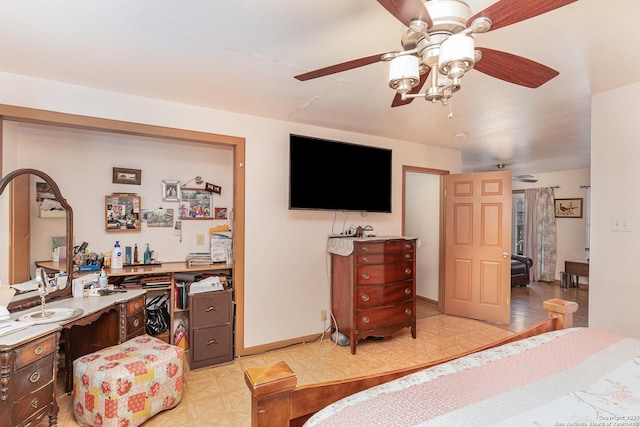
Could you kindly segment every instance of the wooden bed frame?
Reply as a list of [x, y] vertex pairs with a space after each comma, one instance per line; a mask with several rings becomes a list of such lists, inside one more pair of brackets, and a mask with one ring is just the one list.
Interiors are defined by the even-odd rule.
[[251, 419], [252, 427], [300, 426], [317, 411], [342, 398], [357, 392], [395, 379], [426, 368], [433, 366], [476, 352], [550, 331], [573, 327], [573, 314], [578, 308], [577, 303], [558, 299], [544, 300], [543, 307], [548, 311], [548, 318], [521, 332], [464, 353], [407, 368], [350, 379], [301, 386], [297, 387], [297, 379], [295, 374], [284, 361], [270, 367], [249, 368], [245, 370], [245, 379], [252, 396]]

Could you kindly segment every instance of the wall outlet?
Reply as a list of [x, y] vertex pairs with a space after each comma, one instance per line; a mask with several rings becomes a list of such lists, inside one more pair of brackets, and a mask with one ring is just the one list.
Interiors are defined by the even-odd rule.
[[197, 234], [196, 237], [196, 244], [199, 245], [204, 245], [204, 234]]
[[327, 319], [327, 310], [321, 310], [320, 313], [320, 320], [322, 321], [326, 321]]

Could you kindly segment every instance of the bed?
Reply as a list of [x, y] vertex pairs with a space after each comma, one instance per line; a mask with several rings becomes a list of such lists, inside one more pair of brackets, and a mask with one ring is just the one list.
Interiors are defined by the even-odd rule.
[[577, 303], [554, 299], [543, 302], [549, 318], [520, 333], [465, 354], [401, 370], [341, 381], [297, 386], [295, 373], [282, 361], [271, 367], [246, 369], [245, 379], [252, 396], [252, 426], [348, 426], [469, 425], [551, 425], [619, 425], [640, 426], [640, 340], [590, 328], [572, 328], [572, 315], [577, 309]]

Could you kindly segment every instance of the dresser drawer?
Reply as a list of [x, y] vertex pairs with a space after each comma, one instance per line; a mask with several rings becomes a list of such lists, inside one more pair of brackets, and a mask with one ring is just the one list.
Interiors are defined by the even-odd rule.
[[233, 360], [232, 347], [232, 332], [231, 325], [224, 326], [220, 326], [198, 329], [193, 331], [193, 338], [191, 344], [193, 348], [192, 354], [193, 362], [197, 362], [208, 359], [218, 359]]
[[414, 240], [392, 240], [390, 241], [377, 241], [369, 243], [356, 243], [356, 255], [361, 255], [371, 253], [398, 252], [410, 250], [414, 249]]
[[404, 303], [396, 305], [362, 310], [357, 310], [356, 315], [356, 325], [358, 330], [363, 331], [391, 326], [403, 323], [414, 319], [413, 307], [414, 303], [412, 300]]
[[15, 369], [17, 370], [43, 357], [56, 351], [56, 338], [53, 334], [49, 336], [30, 343], [16, 350]]
[[367, 254], [357, 255], [356, 262], [359, 265], [370, 264], [395, 263], [405, 261], [409, 261], [413, 260], [414, 256], [414, 251], [406, 251], [404, 252], [376, 253], [372, 254]]
[[16, 371], [13, 386], [17, 387], [21, 394], [26, 394], [36, 390], [49, 382], [53, 380], [53, 363], [54, 355], [50, 353], [50, 355], [41, 359], [34, 363], [27, 366], [20, 370]]
[[401, 263], [388, 264], [368, 265], [358, 266], [356, 273], [356, 283], [358, 286], [365, 285], [383, 284], [413, 279], [413, 262], [399, 262]]
[[145, 299], [144, 295], [141, 296], [136, 298], [132, 300], [127, 302], [126, 307], [127, 316], [130, 316], [134, 314], [142, 311], [145, 307]]
[[230, 300], [231, 296], [229, 291], [221, 291], [219, 292], [210, 292], [198, 294], [192, 297], [191, 316], [192, 321], [191, 328], [206, 326], [230, 324], [232, 320], [231, 304]]
[[384, 286], [358, 287], [356, 290], [356, 304], [358, 308], [367, 308], [393, 304], [404, 301], [411, 300], [414, 298], [413, 285], [413, 281], [409, 280], [409, 281], [398, 283], [394, 285]]
[[13, 425], [17, 425], [29, 418], [50, 405], [53, 405], [53, 389], [54, 385], [51, 381], [49, 384], [33, 393], [24, 395], [13, 407]]
[[133, 335], [138, 331], [145, 328], [145, 315], [144, 311], [140, 312], [127, 317], [126, 322], [127, 340], [132, 336], [136, 336], [140, 334]]

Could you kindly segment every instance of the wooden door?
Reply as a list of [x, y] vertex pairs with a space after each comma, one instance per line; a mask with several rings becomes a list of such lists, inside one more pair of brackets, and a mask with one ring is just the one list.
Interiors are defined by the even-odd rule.
[[445, 268], [444, 313], [504, 324], [510, 323], [510, 261], [511, 217], [511, 171], [450, 175], [446, 176]]

